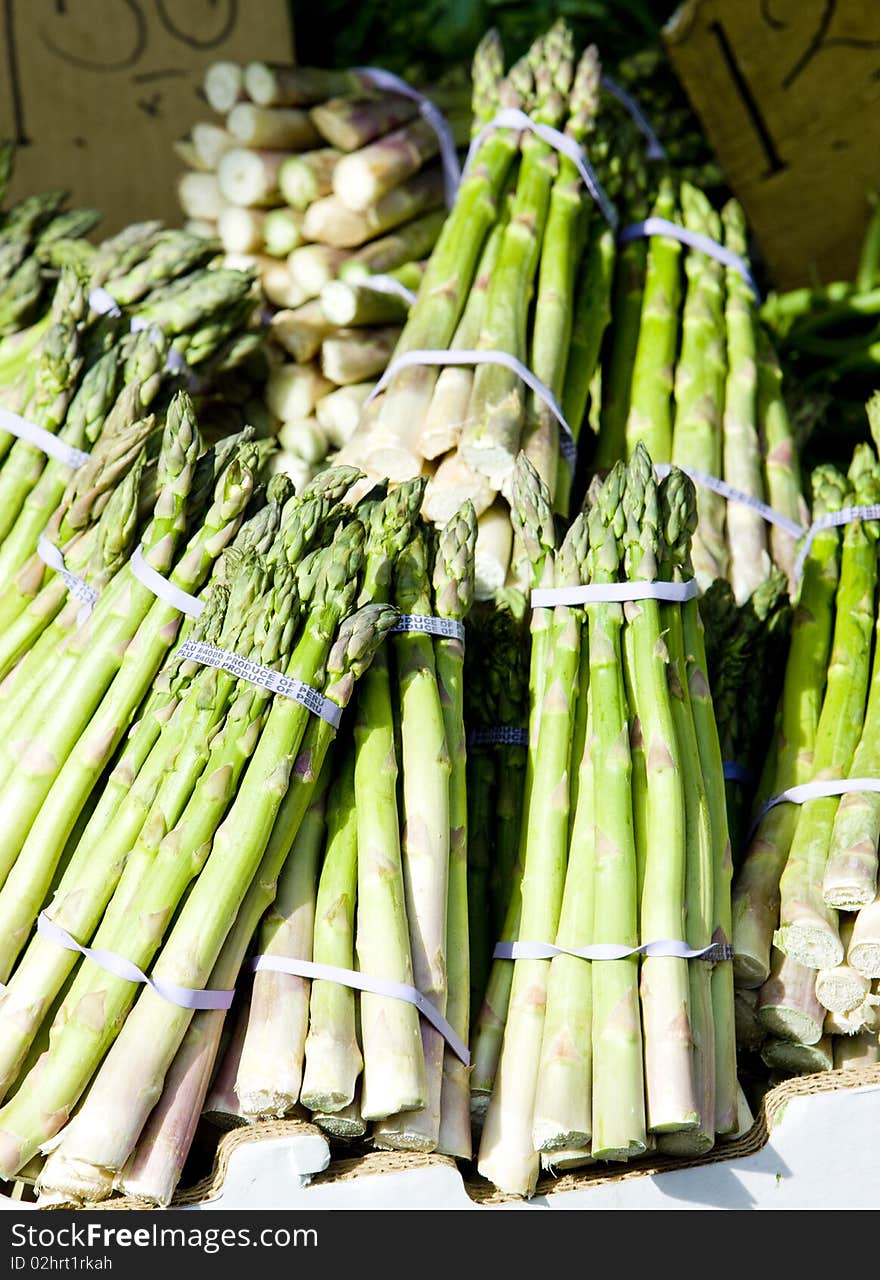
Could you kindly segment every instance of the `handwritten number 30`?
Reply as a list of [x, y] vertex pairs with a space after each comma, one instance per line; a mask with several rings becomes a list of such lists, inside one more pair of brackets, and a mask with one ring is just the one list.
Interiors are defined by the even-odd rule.
[[[212, 49], [225, 42], [235, 27], [238, 16], [238, 0], [210, 0], [197, 6], [204, 21], [194, 21], [192, 0], [154, 0], [156, 17], [163, 28], [172, 38], [192, 49]], [[147, 46], [148, 20], [144, 0], [115, 0], [117, 7], [124, 6], [131, 20], [131, 29], [123, 49], [116, 56], [102, 59], [88, 58], [65, 46], [66, 26], [63, 20], [67, 12], [66, 0], [55, 0], [55, 14], [58, 20], [51, 23], [51, 30], [41, 29], [40, 36], [43, 43], [53, 54], [71, 65], [103, 72], [125, 70], [137, 65]], [[184, 29], [189, 23], [195, 28], [194, 32]]]

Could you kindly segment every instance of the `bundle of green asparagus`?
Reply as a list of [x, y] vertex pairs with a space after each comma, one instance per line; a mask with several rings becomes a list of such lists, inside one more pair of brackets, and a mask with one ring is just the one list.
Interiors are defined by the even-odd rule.
[[760, 324], [748, 266], [746, 223], [740, 206], [731, 199], [718, 214], [704, 192], [693, 183], [662, 180], [651, 207], [643, 212], [683, 226], [687, 234], [707, 237], [740, 259], [731, 264], [661, 233], [625, 242], [618, 256], [611, 321], [603, 354], [597, 412], [598, 437], [593, 465], [600, 471], [631, 454], [638, 441], [645, 443], [657, 463], [671, 463], [726, 483], [749, 498], [768, 504], [783, 520], [771, 524], [747, 502], [729, 500], [709, 487], [698, 483], [699, 522], [693, 549], [695, 573], [704, 590], [717, 578], [728, 578], [741, 605], [777, 566], [792, 578], [798, 531], [806, 518], [795, 438], [783, 398], [778, 360]]
[[[793, 1070], [830, 1068], [832, 1051], [827, 1034], [853, 1034], [878, 1027], [872, 983], [880, 976], [877, 883], [880, 824], [878, 725], [880, 710], [880, 651], [872, 634], [880, 629], [877, 589], [878, 562], [877, 521], [845, 511], [846, 523], [818, 529], [808, 545], [778, 717], [778, 737], [769, 754], [762, 791], [764, 800], [733, 887], [734, 968], [742, 1006], [750, 1005], [768, 1040], [762, 1050], [765, 1060]], [[880, 501], [880, 463], [870, 445], [857, 446], [846, 478], [830, 465], [813, 472], [814, 508], [821, 515]], [[880, 396], [867, 406], [873, 434], [880, 428]]]
[[[616, 463], [604, 483], [596, 481], [560, 547], [555, 545], [549, 492], [525, 458], [517, 461], [513, 516], [531, 561], [535, 587], [572, 589], [588, 582], [592, 593], [585, 608], [562, 602], [533, 609], [530, 684], [530, 736], [520, 853], [521, 877], [515, 886], [503, 937], [512, 946], [496, 958], [474, 1037], [472, 1087], [476, 1111], [485, 1111], [478, 1169], [502, 1190], [526, 1196], [534, 1191], [540, 1169], [636, 1157], [651, 1145], [672, 1153], [703, 1153], [737, 1125], [732, 969], [727, 948], [730, 930], [730, 860], [721, 755], [707, 679], [701, 620], [692, 590], [681, 586], [693, 577], [689, 546], [697, 518], [693, 485], [677, 468], [658, 486], [649, 454], [639, 444], [628, 465]], [[634, 599], [620, 604], [620, 584], [632, 584]], [[645, 583], [661, 583], [659, 600]], [[641, 958], [638, 948], [662, 942]]]
[[[606, 84], [595, 47], [576, 58], [570, 31], [559, 22], [504, 76], [502, 51], [494, 32], [485, 37], [474, 58], [474, 152], [394, 353], [390, 370], [342, 457], [377, 476], [429, 475], [426, 514], [439, 521], [467, 497], [481, 517], [476, 595], [487, 599], [506, 584], [522, 584], [526, 559], [514, 544], [507, 510], [515, 455], [522, 447], [548, 485], [558, 511], [568, 510], [576, 445], [585, 419], [600, 433], [595, 467], [605, 470], [642, 436], [658, 463], [670, 461], [672, 389], [669, 372], [678, 351], [680, 244], [662, 238], [626, 240], [618, 252], [615, 223], [632, 223], [652, 213], [673, 217], [680, 178], [694, 167], [647, 150], [639, 119]], [[709, 435], [719, 448], [726, 364], [723, 267], [717, 260], [691, 253], [679, 381], [681, 464], [722, 475], [721, 459], [708, 466], [687, 439]], [[746, 282], [732, 269], [727, 272], [728, 324], [737, 334], [728, 419], [731, 457], [741, 457], [738, 441], [749, 435], [732, 403], [748, 362], [741, 331], [754, 325]], [[800, 510], [796, 470], [785, 448], [785, 410], [767, 372], [768, 421], [775, 432], [772, 449], [773, 500]], [[681, 188], [688, 231], [713, 232], [717, 219], [704, 192], [685, 182]], [[736, 207], [726, 213], [728, 246], [743, 251], [744, 227]]]
[[[207, 434], [214, 437], [240, 428], [249, 420], [267, 433], [270, 423], [261, 399], [267, 370], [257, 318], [258, 302], [252, 274], [218, 266], [219, 244], [185, 232], [164, 229], [157, 221], [132, 225], [94, 248], [84, 240], [56, 242], [56, 246], [73, 245], [77, 251], [42, 291], [47, 311], [27, 326], [0, 339], [0, 406], [27, 416], [44, 412], [35, 402], [35, 379], [41, 358], [51, 358], [50, 329], [62, 314], [71, 290], [63, 280], [77, 278], [86, 300], [75, 315], [81, 353], [68, 372], [63, 394], [68, 397], [107, 351], [143, 329], [152, 334], [156, 345], [165, 347], [169, 367], [183, 376], [196, 395], [198, 407]], [[14, 230], [0, 225], [0, 255], [17, 244]], [[59, 421], [46, 424], [48, 431], [62, 430], [64, 398], [59, 398]], [[38, 241], [26, 261], [39, 267], [41, 251]], [[34, 206], [51, 197], [32, 197]], [[52, 328], [51, 342], [58, 341], [58, 329]]]
[[[147, 572], [128, 562], [109, 580], [90, 616], [44, 657], [27, 713], [10, 732], [0, 807], [11, 821], [4, 823], [0, 912], [3, 916], [2, 1091], [7, 1101], [0, 1112], [0, 1176], [9, 1178], [51, 1147], [40, 1181], [49, 1192], [88, 1200], [108, 1195], [134, 1153], [135, 1177], [158, 1179], [170, 1197], [202, 1104], [218, 1046], [213, 1037], [252, 940], [311, 805], [341, 710], [397, 616], [396, 609], [361, 592], [373, 545], [363, 524], [369, 513], [344, 501], [359, 474], [346, 467], [329, 471], [297, 498], [283, 477], [258, 485], [261, 449], [247, 441], [204, 452], [185, 392], [169, 408], [158, 461], [153, 513], [140, 540]], [[181, 629], [181, 592], [199, 596]], [[150, 987], [133, 980], [149, 969]]]
[[[226, 62], [210, 67], [203, 87], [209, 103], [224, 118], [224, 124], [199, 123], [178, 150], [192, 170], [179, 181], [180, 201], [192, 227], [220, 238], [230, 265], [253, 267], [271, 304], [281, 309], [272, 324], [275, 362], [268, 398], [286, 456], [280, 463], [300, 481], [352, 435], [364, 399], [385, 367], [406, 316], [408, 295], [420, 284], [419, 262], [431, 252], [443, 221], [446, 183], [439, 136], [417, 102], [363, 70], [326, 70], [255, 63], [242, 68]], [[466, 87], [454, 81], [424, 90], [447, 115], [453, 143], [467, 141], [469, 118]], [[364, 282], [375, 276], [391, 279], [391, 290], [379, 291]]]
[[[475, 516], [466, 506], [440, 533], [434, 548], [432, 530], [419, 520], [423, 481], [405, 483], [381, 500], [370, 499], [362, 599], [393, 599], [405, 620], [432, 617], [445, 621], [444, 635], [403, 628], [375, 659], [356, 692], [352, 735], [341, 742], [331, 770], [300, 831], [280, 880], [275, 908], [265, 916], [256, 945], [259, 957], [241, 1039], [232, 1043], [237, 1110], [246, 1118], [308, 1113], [334, 1137], [362, 1136], [371, 1123], [371, 1141], [380, 1148], [444, 1152], [466, 1158], [471, 1154], [467, 1067], [434, 1024], [419, 1016], [418, 1007], [399, 996], [399, 986], [418, 989], [463, 1042], [468, 1030], [467, 812], [461, 628], [472, 598]], [[368, 983], [358, 995], [360, 974]]]

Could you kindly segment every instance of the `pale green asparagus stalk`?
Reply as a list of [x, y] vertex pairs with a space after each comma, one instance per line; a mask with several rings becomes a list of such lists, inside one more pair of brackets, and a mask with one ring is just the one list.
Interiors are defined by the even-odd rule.
[[[327, 845], [318, 886], [313, 945], [314, 961], [346, 969], [354, 969], [354, 923], [357, 888], [357, 818], [355, 806], [354, 748], [346, 751], [330, 791], [327, 808]], [[311, 984], [308, 1035], [305, 1045], [305, 1065], [301, 1094], [303, 1104], [314, 1111], [337, 1112], [351, 1105], [364, 1061], [357, 1038], [356, 997], [353, 989], [328, 980], [314, 979]]]
[[602, 372], [600, 426], [595, 465], [599, 470], [608, 470], [616, 460], [625, 460], [629, 450], [627, 427], [630, 410], [635, 361], [639, 343], [648, 246], [648, 240], [637, 239], [623, 245], [617, 257], [611, 307], [613, 325], [610, 335], [610, 353]]
[[[406, 906], [415, 986], [444, 1015], [447, 1007], [446, 936], [450, 842], [449, 808], [451, 767], [431, 636], [416, 631], [400, 633], [394, 640], [400, 718], [402, 827], [401, 847]], [[406, 1112], [373, 1127], [373, 1140], [379, 1147], [433, 1151], [439, 1138], [444, 1042], [437, 1030], [423, 1019], [421, 1029], [428, 1088], [425, 1108], [415, 1113]], [[397, 561], [395, 601], [402, 614], [432, 615], [427, 539], [417, 531]]]
[[[265, 970], [254, 975], [247, 1032], [242, 1047], [235, 1088], [243, 1114], [255, 1117], [284, 1116], [297, 1105], [302, 1083], [303, 1057], [309, 1018], [310, 981], [297, 975]], [[259, 954], [312, 961], [318, 867], [325, 840], [325, 804], [328, 773], [324, 770], [279, 878], [275, 900], [263, 920], [256, 945]]]
[[[450, 365], [440, 371], [424, 421], [419, 440], [419, 449], [426, 458], [439, 457], [457, 444], [468, 418], [474, 379], [474, 368]], [[489, 290], [500, 252], [507, 219], [502, 215], [487, 238], [468, 297], [465, 307], [450, 344], [451, 349], [470, 349], [476, 346], [482, 326]]]
[[[380, 651], [365, 676], [359, 692], [355, 723], [355, 807], [357, 818], [357, 893], [356, 952], [359, 968], [368, 974], [413, 986], [413, 962], [407, 918], [397, 788], [399, 747], [396, 741], [388, 657]], [[395, 999], [364, 992], [361, 998], [361, 1021], [364, 1064], [361, 1113], [364, 1119], [382, 1119], [427, 1105], [428, 1083], [418, 1014], [415, 1007]], [[425, 487], [419, 480], [402, 485], [370, 515], [371, 533], [363, 596], [379, 598], [391, 592], [394, 560], [408, 543]]]
[[[558, 399], [562, 399], [572, 334], [576, 270], [585, 266], [582, 255], [588, 212], [593, 203], [572, 160], [562, 155], [552, 189], [540, 257], [529, 363], [530, 368]], [[572, 466], [559, 459], [559, 424], [546, 403], [539, 397], [529, 394], [523, 433], [523, 447], [555, 498], [560, 484], [560, 472], [569, 471], [562, 483], [566, 489], [570, 484]], [[596, 46], [590, 46], [580, 58], [571, 91], [565, 133], [581, 147], [594, 125], [600, 90], [601, 70]], [[573, 433], [580, 424], [572, 425]]]
[[[702, 769], [689, 683], [689, 653], [685, 646], [681, 605], [672, 603], [661, 606], [669, 655], [669, 685], [675, 729], [684, 770], [685, 826], [685, 942], [694, 950], [706, 949], [712, 941], [714, 921], [715, 874], [715, 831]], [[695, 1089], [700, 1112], [697, 1128], [659, 1136], [658, 1148], [675, 1153], [689, 1152], [704, 1153], [714, 1145], [716, 1108], [715, 1085], [715, 1051], [711, 964], [694, 958], [688, 964]], [[691, 539], [697, 523], [696, 494], [692, 482], [679, 470], [675, 468], [660, 486], [660, 503], [666, 551], [661, 575], [679, 582], [694, 576], [690, 556]]]
[[[682, 346], [675, 374], [672, 461], [681, 467], [694, 469], [715, 477], [723, 476], [722, 426], [727, 358], [724, 313], [724, 270], [720, 261], [694, 250], [684, 258], [687, 283], [682, 320]], [[725, 499], [705, 487], [697, 487], [699, 522], [693, 543], [694, 571], [703, 591], [717, 578], [726, 576], [728, 554], [724, 536], [726, 507]], [[720, 220], [703, 193], [688, 183], [681, 184], [682, 223], [691, 230], [719, 242], [721, 234]]]
[[[675, 361], [679, 335], [680, 271], [681, 246], [678, 241], [662, 236], [653, 236], [649, 242], [638, 341], [633, 362], [629, 406], [625, 432], [627, 457], [632, 457], [639, 442], [644, 444], [653, 460], [658, 463], [670, 462], [672, 453], [672, 398]], [[676, 201], [672, 181], [666, 177], [661, 183], [652, 215], [675, 221]]]
[[[878, 847], [880, 840], [880, 796], [870, 792], [852, 792], [841, 797], [834, 820], [828, 859], [823, 878], [823, 899], [828, 906], [844, 911], [856, 911], [874, 901], [877, 889]], [[880, 777], [880, 655], [877, 640], [880, 624], [879, 620], [875, 629], [874, 657], [866, 712], [860, 738], [853, 757], [850, 773], [855, 778]]]
[[[624, 652], [632, 664], [628, 676], [632, 712], [639, 717], [646, 762], [645, 822], [642, 834], [646, 844], [642, 853], [640, 933], [641, 942], [683, 938], [686, 870], [686, 839], [682, 749], [676, 734], [669, 687], [669, 652], [658, 601], [652, 599], [624, 604], [624, 615], [632, 640], [631, 650]], [[696, 1088], [690, 1010], [688, 962], [674, 957], [646, 957], [642, 963], [641, 990], [645, 1056], [647, 1119], [649, 1132], [659, 1133], [693, 1129], [699, 1125], [700, 1111]], [[638, 444], [629, 465], [624, 501], [627, 520], [625, 564], [627, 579], [652, 581], [658, 578], [663, 546], [657, 488], [651, 459], [644, 445]]]
[[[630, 784], [631, 762], [621, 634], [624, 620], [623, 605], [605, 602], [587, 608], [590, 630], [590, 679], [595, 860], [594, 908], [591, 941], [637, 946], [639, 934], [638, 879]], [[593, 1156], [599, 1158], [629, 1158], [645, 1150], [646, 1142], [641, 1020], [638, 995], [639, 963], [635, 956], [618, 961], [596, 962], [592, 965]], [[626, 470], [619, 462], [610, 474], [590, 512], [592, 583], [615, 582], [621, 577], [624, 553]]]
[[[438, 638], [435, 647], [436, 671], [450, 765], [449, 792], [449, 856], [446, 955], [448, 991], [446, 1009], [447, 1021], [466, 1044], [470, 1025], [470, 974], [467, 859], [468, 851], [467, 758], [464, 712], [464, 644], [454, 638]], [[473, 601], [476, 513], [469, 502], [445, 527], [439, 539], [433, 579], [436, 614], [464, 623]], [[469, 1070], [447, 1045], [444, 1051], [438, 1150], [461, 1159], [471, 1159], [471, 1149]]]
[[[782, 373], [777, 356], [763, 326], [758, 326], [757, 340], [758, 378], [758, 411], [767, 499], [772, 508], [792, 520], [805, 526], [808, 522], [808, 514], [803, 495], [803, 487], [797, 448], [782, 390]], [[770, 527], [770, 551], [773, 562], [788, 575], [791, 595], [796, 594], [797, 584], [793, 578], [796, 559], [796, 538], [777, 524]]]
[[[724, 443], [724, 478], [735, 487], [760, 500], [764, 497], [760, 442], [757, 424], [757, 355], [755, 303], [750, 284], [736, 269], [726, 267], [727, 376], [723, 425]], [[745, 503], [732, 502], [728, 505], [727, 528], [731, 582], [738, 603], [743, 603], [770, 573], [770, 561], [767, 548], [767, 525], [761, 516]], [[722, 210], [725, 246], [747, 260], [746, 224], [743, 210], [731, 199]]]
[[[732, 936], [731, 903], [732, 861], [721, 748], [709, 684], [703, 627], [697, 599], [682, 606], [683, 639], [687, 665], [687, 678], [700, 768], [708, 806], [712, 832], [712, 943], [729, 946]], [[733, 962], [716, 961], [711, 972], [711, 993], [714, 1024], [715, 1072], [715, 1132], [723, 1135], [737, 1131], [738, 1092], [734, 1001]], [[679, 567], [684, 578], [692, 576], [690, 563], [685, 559]]]
[[[617, 253], [614, 233], [601, 218], [595, 218], [589, 233], [576, 289], [567, 364], [561, 402], [563, 413], [577, 441], [586, 415], [592, 385], [599, 366], [603, 339], [612, 318], [612, 296], [614, 272]], [[568, 512], [573, 475], [570, 469], [563, 467], [558, 473], [554, 505], [558, 512]], [[601, 434], [596, 449], [601, 449], [604, 438]]]

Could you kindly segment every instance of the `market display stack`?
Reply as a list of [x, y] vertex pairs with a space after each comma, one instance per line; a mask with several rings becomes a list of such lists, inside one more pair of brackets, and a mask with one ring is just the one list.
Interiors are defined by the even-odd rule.
[[190, 229], [219, 238], [230, 264], [254, 269], [269, 305], [277, 311], [271, 323], [273, 366], [267, 398], [283, 450], [279, 464], [303, 484], [325, 458], [343, 446], [354, 430], [364, 401], [386, 366], [421, 276], [421, 264], [436, 242], [458, 171], [456, 148], [469, 140], [469, 86], [458, 80], [407, 96], [406, 84], [370, 68], [335, 71], [254, 63], [241, 67], [224, 61], [209, 68], [203, 90], [223, 123], [198, 123], [178, 150], [192, 170], [179, 180], [179, 197]]

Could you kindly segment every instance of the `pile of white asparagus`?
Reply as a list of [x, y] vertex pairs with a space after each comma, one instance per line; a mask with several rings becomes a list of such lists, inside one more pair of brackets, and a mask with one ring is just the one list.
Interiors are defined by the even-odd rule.
[[[198, 123], [177, 150], [191, 169], [179, 179], [178, 196], [190, 229], [219, 237], [229, 265], [255, 268], [270, 306], [279, 309], [271, 322], [273, 368], [266, 395], [283, 451], [278, 463], [298, 483], [306, 483], [316, 466], [351, 438], [367, 395], [387, 364], [408, 311], [408, 296], [419, 287], [422, 260], [429, 255], [444, 221], [446, 185], [437, 131], [420, 113], [418, 101], [374, 85], [364, 72], [221, 62], [208, 69], [204, 96], [223, 121]], [[455, 144], [466, 142], [470, 118], [467, 88], [459, 84], [429, 89], [432, 100], [445, 112]], [[385, 291], [366, 285], [374, 275], [385, 278]]]

